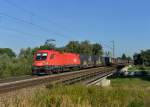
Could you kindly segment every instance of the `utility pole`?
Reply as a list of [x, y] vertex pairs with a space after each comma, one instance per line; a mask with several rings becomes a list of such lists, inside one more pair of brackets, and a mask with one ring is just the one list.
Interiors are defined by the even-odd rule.
[[113, 45], [112, 52], [113, 50], [113, 58], [115, 58], [115, 41], [113, 41], [115, 40], [111, 41]]

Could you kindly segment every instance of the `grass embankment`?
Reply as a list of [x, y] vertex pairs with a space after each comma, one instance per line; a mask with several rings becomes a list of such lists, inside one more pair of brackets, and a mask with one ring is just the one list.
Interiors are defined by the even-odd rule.
[[11, 104], [7, 101], [6, 100], [5, 105], [13, 105], [13, 107], [149, 107], [150, 103], [150, 78], [145, 78], [145, 80], [141, 78], [118, 78], [116, 79], [112, 79], [112, 85], [109, 87], [102, 88], [102, 87], [93, 86], [87, 87], [83, 85], [79, 85], [63, 86], [58, 86], [51, 89], [49, 89], [38, 91], [29, 96], [25, 95], [23, 98], [23, 96], [14, 98], [11, 102]]

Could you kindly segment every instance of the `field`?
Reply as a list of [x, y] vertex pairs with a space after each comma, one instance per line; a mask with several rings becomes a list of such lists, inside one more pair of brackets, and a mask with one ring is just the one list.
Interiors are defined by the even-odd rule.
[[144, 66], [141, 65], [137, 66], [132, 66], [130, 69], [129, 67], [129, 71], [150, 71], [150, 66]]
[[4, 106], [10, 107], [8, 106], [17, 107], [149, 107], [150, 103], [150, 78], [148, 77], [142, 78], [121, 78], [111, 79], [112, 82], [110, 87], [103, 87], [91, 86], [87, 87], [87, 86], [81, 84], [77, 84], [68, 86], [57, 86], [50, 89], [38, 90], [35, 92], [29, 95], [16, 96], [16, 98], [12, 98], [10, 102], [10, 99], [8, 102], [6, 99], [3, 105]]

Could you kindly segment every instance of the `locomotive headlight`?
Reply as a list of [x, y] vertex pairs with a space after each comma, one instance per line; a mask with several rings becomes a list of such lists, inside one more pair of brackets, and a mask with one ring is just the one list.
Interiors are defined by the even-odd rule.
[[46, 61], [45, 64], [48, 65], [49, 65], [49, 62]]

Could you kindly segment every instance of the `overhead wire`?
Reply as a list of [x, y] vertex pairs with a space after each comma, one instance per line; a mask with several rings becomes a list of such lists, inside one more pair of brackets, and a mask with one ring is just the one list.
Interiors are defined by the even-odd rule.
[[4, 16], [12, 19], [15, 20], [22, 22], [26, 24], [28, 24], [40, 29], [41, 30], [48, 33], [52, 33], [56, 35], [64, 37], [68, 37], [69, 36], [65, 35], [55, 32], [49, 31], [50, 30], [46, 28], [37, 24], [29, 22], [29, 21], [22, 19], [21, 19], [17, 17], [12, 16], [5, 13], [0, 12], [1, 17]]
[[[45, 21], [49, 23], [54, 24], [60, 26], [62, 26], [60, 24], [53, 22], [47, 18], [43, 17], [40, 16], [42, 15], [37, 15], [37, 14], [22, 7], [17, 5], [17, 4], [9, 0], [2, 0], [7, 3], [8, 3], [8, 4], [13, 6], [21, 10], [22, 11], [26, 12], [27, 13], [31, 16], [35, 16], [41, 19], [43, 19], [43, 21]], [[64, 26], [63, 27], [64, 29]]]
[[8, 31], [11, 31], [19, 33], [26, 35], [31, 35], [29, 36], [38, 37], [36, 36], [40, 37], [39, 36], [43, 37], [43, 36], [31, 33], [22, 31], [20, 31], [17, 29], [3, 26], [0, 26], [0, 28]]
[[9, 0], [2, 0], [8, 4], [13, 6], [21, 10], [22, 10], [27, 13], [31, 15], [33, 15], [35, 14], [25, 9], [20, 6], [19, 6], [13, 2]]
[[112, 49], [114, 48], [106, 44], [102, 43], [102, 45], [108, 48]]
[[[7, 3], [8, 3], [8, 4], [13, 6], [17, 8], [22, 11], [26, 12], [27, 13], [32, 17], [35, 16], [41, 19], [45, 19], [43, 20], [46, 21], [46, 19], [49, 24], [50, 22], [51, 21], [45, 18], [42, 18], [42, 17], [26, 9], [20, 6], [19, 6], [13, 2], [9, 0], [2, 0]], [[50, 30], [46, 28], [36, 24], [31, 21], [32, 22], [27, 22], [27, 23], [32, 25], [38, 27], [47, 32], [48, 31]], [[66, 35], [65, 35], [61, 33], [55, 32], [51, 32], [51, 33], [61, 36], [66, 37], [71, 39], [75, 39], [73, 36], [69, 35], [70, 36]], [[53, 24], [57, 25], [59, 24], [54, 23]], [[25, 22], [26, 21], [22, 20], [23, 21]], [[15, 19], [16, 19], [16, 18], [15, 17]], [[17, 19], [18, 19], [18, 18], [17, 17]], [[64, 27], [63, 26], [63, 28], [64, 28]]]
[[[5, 26], [1, 26], [0, 24], [0, 28], [8, 31], [15, 32], [20, 34], [27, 35], [23, 37], [32, 36], [34, 38], [43, 38], [43, 35], [35, 34], [28, 32], [23, 31], [13, 28], [6, 26], [8, 27]], [[64, 42], [61, 40], [57, 40], [62, 43]], [[31, 40], [31, 38], [28, 38], [28, 40]], [[50, 38], [46, 38], [45, 40], [49, 39]]]
[[100, 45], [101, 44], [106, 47], [110, 49], [113, 49], [113, 46], [110, 46], [110, 43], [109, 45], [105, 43], [107, 42], [101, 41], [100, 41]]

